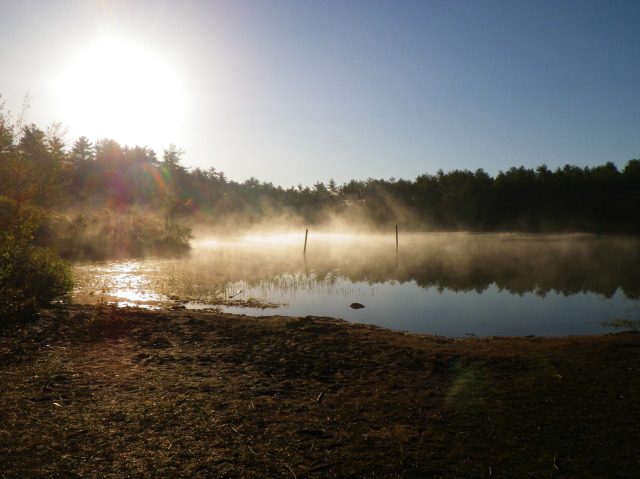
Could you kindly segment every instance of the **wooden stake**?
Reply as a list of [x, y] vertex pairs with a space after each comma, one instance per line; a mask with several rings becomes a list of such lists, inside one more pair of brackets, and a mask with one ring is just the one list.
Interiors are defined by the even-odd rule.
[[305, 232], [305, 236], [304, 247], [303, 254], [306, 255], [307, 243], [308, 233], [308, 229], [306, 229]]
[[399, 248], [398, 229], [398, 225], [396, 225], [396, 269], [398, 269], [399, 259]]

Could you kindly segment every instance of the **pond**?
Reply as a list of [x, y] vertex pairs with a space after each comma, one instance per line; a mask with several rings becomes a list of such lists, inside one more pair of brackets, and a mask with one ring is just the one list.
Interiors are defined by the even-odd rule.
[[[82, 303], [113, 303], [151, 308], [181, 305], [193, 309], [216, 308], [226, 312], [254, 315], [328, 316], [405, 331], [450, 336], [476, 335], [480, 336], [515, 335], [557, 336], [580, 334], [596, 334], [637, 327], [640, 322], [640, 242], [638, 238], [615, 236], [445, 233], [401, 234], [397, 251], [395, 233], [384, 235], [310, 233], [306, 254], [303, 254], [304, 232], [295, 234], [250, 235], [230, 238], [202, 238], [195, 240], [190, 257], [179, 259], [151, 259], [79, 264], [74, 267], [77, 284], [73, 300]], [[365, 308], [353, 309], [352, 303], [361, 303]]]

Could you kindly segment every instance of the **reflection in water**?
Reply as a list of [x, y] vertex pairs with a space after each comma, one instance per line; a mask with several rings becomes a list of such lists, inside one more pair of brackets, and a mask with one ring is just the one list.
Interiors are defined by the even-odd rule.
[[[584, 235], [460, 234], [401, 234], [400, 251], [396, 257], [395, 235], [322, 235], [310, 233], [306, 257], [302, 255], [303, 234], [196, 240], [190, 259], [166, 259], [77, 265], [75, 299], [80, 302], [114, 302], [156, 307], [180, 300], [194, 306], [235, 304], [233, 311], [254, 314], [266, 313], [238, 306], [251, 299], [282, 305], [267, 314], [316, 315], [336, 316], [360, 322], [369, 322], [399, 329], [449, 335], [476, 334], [575, 334], [603, 331], [602, 323], [637, 305], [640, 297], [640, 241], [636, 238]], [[348, 309], [350, 302], [362, 302], [367, 308], [357, 311]]]

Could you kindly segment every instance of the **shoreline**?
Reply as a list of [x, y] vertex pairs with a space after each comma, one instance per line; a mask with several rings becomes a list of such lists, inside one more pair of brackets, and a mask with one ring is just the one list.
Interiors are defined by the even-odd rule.
[[595, 336], [452, 338], [401, 332], [329, 318], [253, 317], [189, 310], [147, 310], [101, 306], [68, 305], [43, 311], [40, 319], [0, 330], [0, 468], [6, 477], [45, 476], [82, 477], [385, 477], [594, 476], [632, 477], [637, 473], [640, 418], [640, 334], [629, 332]]

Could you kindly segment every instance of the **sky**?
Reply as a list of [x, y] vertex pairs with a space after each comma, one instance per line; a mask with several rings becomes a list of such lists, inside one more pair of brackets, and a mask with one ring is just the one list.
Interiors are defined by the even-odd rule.
[[19, 117], [25, 97], [29, 98], [25, 119], [43, 128], [60, 122], [69, 146], [82, 134], [94, 141], [104, 138], [155, 149], [159, 157], [171, 143], [184, 150], [183, 165], [221, 171], [238, 182], [252, 177], [284, 187], [334, 179], [339, 185], [352, 179], [383, 178], [413, 179], [420, 174], [457, 169], [483, 169], [493, 175], [514, 166], [592, 166], [611, 161], [621, 168], [632, 158], [640, 158], [640, 1], [491, 1], [487, 0], [411, 1], [275, 1], [220, 1], [0, 0], [0, 93], [7, 109]]

